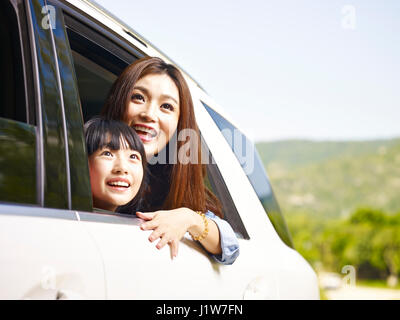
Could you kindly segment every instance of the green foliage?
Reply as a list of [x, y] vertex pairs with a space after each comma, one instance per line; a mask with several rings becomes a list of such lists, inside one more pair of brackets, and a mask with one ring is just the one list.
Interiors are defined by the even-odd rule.
[[296, 213], [288, 217], [288, 225], [291, 230], [295, 246], [305, 259], [315, 266], [319, 263], [323, 264], [324, 268], [334, 271], [340, 270], [344, 265], [351, 265], [356, 267], [359, 278], [385, 278], [390, 275], [399, 276], [400, 272], [400, 213], [393, 215], [386, 214], [380, 210], [376, 210], [369, 208], [361, 208], [354, 211], [348, 218], [334, 221], [317, 220], [309, 215]]
[[380, 226], [385, 224], [390, 221], [389, 220], [388, 218], [382, 211], [378, 210], [373, 210], [366, 208], [361, 208], [357, 210], [350, 216], [349, 222], [354, 225], [361, 224], [366, 224], [374, 226]]
[[264, 143], [257, 144], [257, 149], [268, 173], [283, 214], [300, 211], [304, 211], [316, 217], [332, 219], [346, 217], [358, 207], [363, 206], [380, 209], [386, 212], [397, 212], [400, 208], [400, 199], [398, 190], [400, 189], [400, 139], [389, 140], [352, 142], [323, 142], [301, 141], [287, 141]]
[[283, 141], [257, 144], [257, 148], [264, 164], [292, 235], [295, 248], [315, 267], [322, 265], [324, 269], [340, 272], [344, 265], [356, 266], [358, 278], [371, 279], [385, 279], [388, 275], [399, 276], [400, 268], [400, 139], [385, 140], [352, 142], [343, 142]]

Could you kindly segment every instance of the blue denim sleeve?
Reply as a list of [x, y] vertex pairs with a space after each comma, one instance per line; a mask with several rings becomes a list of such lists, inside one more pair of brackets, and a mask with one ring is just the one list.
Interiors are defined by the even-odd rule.
[[230, 265], [234, 263], [239, 254], [239, 244], [236, 236], [232, 228], [229, 223], [224, 220], [220, 218], [210, 211], [207, 211], [205, 214], [207, 218], [211, 219], [216, 223], [219, 230], [220, 236], [221, 245], [222, 253], [218, 255], [211, 255], [215, 260], [222, 264]]

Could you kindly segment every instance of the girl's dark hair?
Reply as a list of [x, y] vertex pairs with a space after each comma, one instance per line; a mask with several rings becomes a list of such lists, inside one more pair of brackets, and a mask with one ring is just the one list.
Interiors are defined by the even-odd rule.
[[[128, 103], [131, 99], [133, 89], [136, 82], [147, 75], [160, 74], [167, 74], [177, 86], [179, 92], [180, 110], [177, 133], [185, 129], [190, 129], [197, 133], [197, 142], [190, 138], [191, 150], [197, 149], [198, 160], [196, 164], [184, 164], [179, 161], [175, 164], [157, 164], [149, 166], [152, 173], [149, 188], [146, 193], [147, 203], [147, 210], [153, 211], [162, 209], [166, 210], [182, 207], [187, 207], [195, 211], [212, 211], [218, 216], [223, 217], [220, 203], [216, 196], [204, 185], [204, 178], [206, 174], [206, 167], [201, 162], [201, 148], [200, 133], [196, 122], [192, 98], [188, 85], [178, 68], [156, 57], [143, 57], [125, 68], [122, 73], [113, 84], [101, 113], [105, 118], [119, 120], [127, 122], [126, 116]], [[171, 145], [171, 140], [165, 148], [171, 148], [177, 152], [187, 141], [175, 141], [175, 145]]]
[[[101, 117], [95, 117], [86, 122], [84, 126], [85, 138], [87, 148], [88, 156], [90, 156], [99, 149], [108, 148], [112, 150], [119, 150], [120, 148], [129, 147], [129, 149], [137, 151], [140, 153], [143, 171], [143, 178], [137, 194], [130, 202], [117, 208], [116, 212], [125, 213], [134, 213], [139, 210], [141, 210], [142, 203], [144, 198], [144, 193], [147, 186], [147, 163], [145, 151], [142, 142], [134, 129], [130, 127], [121, 121], [105, 119]], [[126, 142], [126, 146], [122, 145]]]

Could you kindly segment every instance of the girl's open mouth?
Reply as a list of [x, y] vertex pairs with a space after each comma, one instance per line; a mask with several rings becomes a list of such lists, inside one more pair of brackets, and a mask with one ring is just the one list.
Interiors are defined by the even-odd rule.
[[107, 180], [107, 185], [113, 189], [116, 190], [124, 191], [128, 189], [130, 187], [130, 183], [124, 179], [125, 180], [113, 179], [108, 181]]

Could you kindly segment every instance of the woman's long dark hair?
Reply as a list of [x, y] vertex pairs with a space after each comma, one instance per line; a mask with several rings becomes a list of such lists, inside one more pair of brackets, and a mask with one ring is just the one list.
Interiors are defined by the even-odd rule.
[[87, 146], [88, 156], [90, 156], [98, 150], [106, 147], [112, 150], [118, 150], [122, 147], [121, 143], [126, 143], [128, 147], [132, 150], [138, 151], [141, 157], [143, 172], [143, 178], [139, 189], [135, 197], [128, 203], [117, 208], [116, 212], [133, 214], [137, 211], [142, 210], [144, 205], [144, 195], [147, 185], [147, 163], [145, 151], [141, 140], [133, 128], [120, 121], [113, 120], [109, 120], [99, 117], [94, 117], [85, 123], [84, 127], [86, 146]]
[[[204, 180], [206, 168], [201, 162], [201, 145], [199, 129], [196, 122], [191, 94], [188, 86], [180, 71], [174, 65], [165, 63], [162, 59], [153, 57], [145, 57], [136, 61], [125, 69], [114, 83], [102, 111], [102, 115], [110, 119], [122, 120], [126, 122], [127, 107], [131, 98], [133, 87], [138, 80], [150, 74], [166, 74], [173, 80], [179, 91], [180, 111], [177, 133], [184, 129], [192, 129], [197, 135], [197, 141], [189, 140], [192, 150], [197, 147], [198, 162], [185, 164], [179, 161], [175, 164], [161, 164], [149, 165], [151, 173], [149, 179], [150, 188], [147, 190], [146, 197], [149, 211], [164, 209], [165, 210], [186, 207], [196, 211], [204, 212], [209, 210], [222, 217], [221, 205], [213, 193], [205, 187]], [[174, 140], [174, 147], [170, 140], [165, 148], [172, 148], [175, 152], [188, 142]]]

